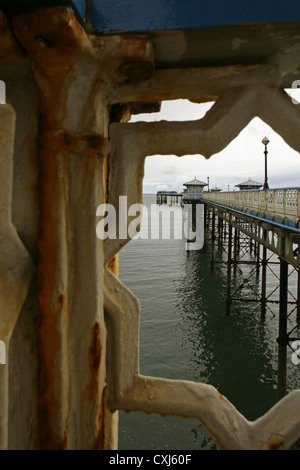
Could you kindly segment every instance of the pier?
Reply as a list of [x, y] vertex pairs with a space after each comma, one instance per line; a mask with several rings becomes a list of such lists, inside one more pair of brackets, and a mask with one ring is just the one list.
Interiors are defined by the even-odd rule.
[[[259, 310], [262, 321], [268, 312], [278, 321], [278, 382], [277, 395], [280, 400], [286, 393], [286, 379], [287, 349], [295, 341], [299, 339], [296, 332], [300, 318], [300, 273], [299, 243], [300, 241], [299, 206], [300, 188], [279, 188], [281, 189], [203, 193], [201, 202], [205, 205], [205, 214], [206, 236], [210, 238], [211, 260], [211, 270], [215, 267], [216, 263], [225, 263], [227, 267], [227, 293], [225, 309], [226, 315], [230, 315], [233, 311], [238, 312], [240, 303], [247, 303]], [[251, 277], [256, 277], [258, 284], [258, 290], [249, 289]], [[268, 291], [267, 282], [271, 276], [274, 288]], [[239, 273], [239, 282], [233, 282]], [[287, 327], [292, 321], [292, 327]]]
[[178, 203], [182, 205], [182, 193], [179, 193], [175, 191], [158, 191], [156, 194], [156, 203], [160, 205], [163, 204], [168, 204], [172, 205], [174, 204], [178, 204]]
[[[219, 449], [288, 449], [300, 436], [300, 422], [297, 410], [300, 406], [300, 390], [291, 393], [255, 421], [251, 421], [214, 386], [182, 377], [170, 378], [163, 374], [142, 375], [139, 361], [140, 341], [140, 301], [119, 279], [120, 251], [132, 240], [122, 235], [132, 222], [128, 217], [118, 236], [99, 241], [96, 230], [98, 221], [97, 207], [107, 204], [118, 212], [120, 196], [127, 197], [128, 207], [142, 203], [145, 160], [148, 156], [199, 155], [209, 158], [223, 151], [256, 116], [273, 129], [295, 151], [300, 152], [300, 108], [285, 90], [299, 86], [300, 12], [296, 2], [274, 3], [272, 8], [256, 0], [237, 9], [236, 2], [175, 1], [144, 2], [141, 9], [136, 1], [36, 0], [0, 0], [0, 129], [1, 136], [0, 157], [0, 268], [0, 340], [5, 346], [5, 364], [0, 364], [0, 450], [118, 450], [119, 411], [195, 418], [206, 428]], [[203, 202], [209, 224], [215, 224], [215, 251], [218, 239], [227, 252], [228, 278], [228, 315], [232, 314], [236, 301], [232, 287], [235, 274], [242, 265], [238, 263], [239, 248], [247, 238], [259, 260], [259, 272], [268, 274], [268, 252], [279, 260], [279, 344], [283, 352], [292, 336], [286, 328], [289, 269], [299, 269], [299, 219], [281, 213], [278, 206], [272, 215], [272, 198], [261, 207], [261, 198], [273, 193], [258, 194], [259, 208], [239, 202], [212, 199], [213, 193], [195, 188], [193, 203]], [[157, 112], [164, 101], [187, 100], [193, 103], [212, 103], [210, 110], [200, 119], [180, 113], [180, 120], [131, 123], [131, 115]], [[159, 199], [163, 204], [189, 201], [185, 190], [181, 195], [164, 195]], [[282, 192], [282, 207], [292, 209], [297, 202], [288, 200], [294, 193]], [[260, 294], [261, 303], [267, 310], [270, 304], [267, 292]]]
[[[158, 191], [156, 198], [157, 204], [164, 204], [178, 202], [177, 196], [181, 196], [181, 205], [192, 204], [193, 227], [196, 223], [196, 204], [204, 204], [204, 212], [206, 247], [210, 250], [212, 272], [220, 262], [226, 266], [226, 277], [227, 292], [224, 310], [225, 314], [239, 313], [239, 309], [242, 304], [246, 304], [259, 311], [262, 322], [268, 313], [278, 320], [278, 384], [277, 395], [280, 400], [286, 393], [286, 378], [287, 348], [295, 341], [299, 340], [296, 333], [300, 320], [300, 255], [299, 251], [300, 235], [300, 188], [256, 189], [226, 192], [216, 191], [202, 191], [206, 183], [195, 179], [185, 184], [186, 188], [181, 195], [172, 191]], [[251, 287], [253, 277], [257, 286], [256, 290]], [[268, 288], [268, 281], [272, 281], [272, 290]]]

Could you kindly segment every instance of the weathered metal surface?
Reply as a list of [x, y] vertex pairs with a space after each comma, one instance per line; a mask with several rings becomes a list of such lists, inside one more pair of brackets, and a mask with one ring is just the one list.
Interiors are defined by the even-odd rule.
[[[14, 19], [14, 31], [32, 61], [34, 73], [40, 96], [41, 113], [40, 142], [40, 197], [39, 278], [39, 305], [40, 311], [39, 334], [40, 370], [39, 379], [40, 400], [39, 407], [40, 447], [48, 449], [63, 449], [68, 448], [99, 449], [115, 439], [105, 437], [104, 428], [110, 428], [108, 421], [104, 426], [105, 348], [106, 332], [104, 322], [101, 289], [103, 274], [102, 243], [95, 237], [96, 217], [95, 209], [105, 196], [104, 166], [109, 148], [107, 137], [109, 113], [107, 98], [116, 84], [123, 81], [136, 82], [153, 72], [152, 50], [149, 40], [143, 35], [101, 39], [89, 38], [71, 11], [61, 8], [37, 11]], [[117, 274], [117, 260], [113, 268]], [[115, 421], [115, 416], [111, 414], [110, 419]]]
[[[34, 64], [35, 77], [40, 91], [41, 99], [41, 108], [44, 118], [43, 125], [44, 129], [60, 129], [62, 120], [66, 130], [76, 133], [82, 133], [82, 126], [86, 129], [86, 134], [96, 133], [103, 128], [104, 116], [101, 116], [101, 108], [104, 112], [115, 87], [121, 83], [131, 81], [136, 82], [140, 65], [141, 80], [145, 78], [145, 71], [153, 70], [153, 52], [151, 43], [145, 35], [132, 35], [101, 37], [88, 36], [78, 23], [72, 11], [60, 7], [39, 10], [32, 15], [24, 15], [14, 19], [14, 30], [17, 36], [27, 50]], [[84, 127], [80, 115], [69, 111], [77, 100], [81, 99], [84, 107]], [[96, 104], [100, 105], [95, 115], [94, 109]], [[55, 104], [52, 97], [56, 98]]]
[[237, 94], [242, 85], [243, 87], [242, 93], [246, 92], [244, 87], [249, 87], [253, 88], [259, 85], [265, 84], [266, 86], [279, 87], [282, 80], [279, 66], [269, 65], [250, 65], [246, 66], [236, 65], [224, 67], [206, 67], [179, 69], [171, 69], [157, 70], [153, 77], [135, 86], [125, 83], [120, 85], [112, 98], [114, 102], [119, 103], [131, 101], [149, 102], [173, 99], [185, 98], [198, 103], [210, 101], [214, 101], [220, 97], [226, 96], [230, 92]]
[[8, 105], [0, 105], [0, 185], [1, 189], [0, 206], [0, 310], [1, 314], [0, 335], [6, 346], [7, 364], [0, 365], [0, 449], [6, 449], [8, 445], [9, 388], [9, 355], [10, 341], [22, 307], [28, 292], [33, 272], [33, 265], [31, 257], [20, 239], [15, 227], [12, 222], [13, 170], [13, 158], [15, 123], [15, 113], [12, 107]]
[[[119, 211], [119, 196], [127, 194], [127, 205], [142, 201], [142, 182], [145, 157], [154, 154], [174, 154], [179, 156], [187, 154], [201, 154], [208, 157], [224, 148], [254, 116], [260, 116], [278, 130], [281, 134], [296, 150], [300, 151], [300, 140], [294, 133], [299, 135], [300, 113], [280, 88], [280, 75], [276, 67], [234, 67], [188, 71], [181, 81], [175, 71], [159, 71], [151, 79], [133, 88], [127, 87], [129, 99], [139, 96], [145, 102], [148, 96], [160, 100], [171, 97], [172, 91], [177, 99], [182, 96], [199, 100], [211, 99], [215, 93], [219, 99], [202, 120], [191, 122], [164, 122], [127, 124], [113, 123], [110, 127], [111, 149], [111, 181], [108, 201]], [[300, 436], [300, 421], [295, 417], [292, 422], [281, 423], [285, 414], [290, 412], [290, 406], [300, 406], [299, 391], [294, 392], [254, 423], [250, 423], [215, 389], [210, 386], [182, 381], [171, 381], [139, 375], [138, 343], [139, 301], [106, 269], [106, 285], [105, 308], [108, 315], [109, 335], [109, 351], [116, 351], [108, 377], [109, 405], [112, 409], [137, 410], [162, 414], [172, 414], [197, 417], [214, 438], [220, 449], [253, 449], [286, 448]], [[106, 239], [104, 243], [106, 263], [131, 239], [120, 239], [117, 234], [117, 239]], [[269, 244], [275, 244], [280, 256], [287, 255], [280, 238], [273, 237]], [[126, 171], [128, 167], [135, 175], [135, 185], [130, 179], [120, 178]], [[271, 115], [277, 112], [280, 116], [284, 115], [289, 124]], [[157, 78], [161, 79], [161, 86], [151, 85]], [[187, 88], [196, 77], [197, 85]], [[134, 351], [129, 342], [137, 344]], [[272, 108], [272, 112], [265, 111], [268, 106]], [[119, 97], [123, 93], [121, 86]]]
[[[40, 367], [39, 382], [40, 397], [39, 410], [39, 447], [45, 449], [80, 448], [84, 449], [103, 448], [103, 394], [105, 379], [105, 330], [102, 315], [102, 297], [98, 292], [101, 281], [102, 264], [101, 243], [97, 242], [94, 235], [94, 208], [103, 198], [102, 180], [103, 151], [105, 144], [104, 132], [106, 115], [100, 116], [99, 132], [95, 132], [91, 120], [96, 121], [94, 111], [89, 110], [89, 120], [86, 115], [87, 95], [94, 102], [93, 88], [98, 78], [92, 66], [87, 65], [84, 83], [77, 68], [84, 49], [89, 47], [89, 41], [71, 13], [63, 9], [51, 15], [52, 21], [45, 21], [46, 12], [40, 10], [36, 15], [19, 18], [15, 23], [15, 30], [32, 58], [40, 94], [41, 110], [40, 151], [40, 226], [39, 249], [39, 305], [40, 309], [39, 340]], [[72, 93], [78, 93], [76, 100], [72, 102]], [[87, 51], [87, 62], [91, 59]]]
[[[40, 148], [38, 159], [39, 177], [33, 164], [34, 180], [30, 181], [26, 166], [26, 180], [33, 190], [21, 186], [14, 211], [20, 231], [37, 260], [39, 276], [39, 291], [31, 293], [39, 300], [38, 348], [39, 368], [39, 403], [33, 419], [39, 419], [39, 428], [33, 424], [30, 429], [34, 437], [27, 440], [30, 445], [45, 449], [94, 449], [117, 448], [117, 410], [122, 409], [197, 417], [211, 433], [221, 449], [287, 448], [300, 433], [297, 411], [299, 407], [299, 390], [292, 393], [256, 422], [250, 423], [214, 388], [203, 384], [146, 377], [139, 374], [139, 301], [118, 279], [118, 252], [127, 240], [106, 240], [104, 244], [96, 236], [96, 209], [99, 204], [110, 201], [118, 209], [119, 195], [128, 195], [128, 204], [142, 202], [142, 184], [145, 156], [153, 154], [174, 153], [178, 155], [201, 152], [208, 157], [226, 146], [254, 116], [258, 115], [274, 127], [293, 148], [300, 150], [299, 111], [281, 89], [282, 75], [295, 70], [294, 59], [298, 50], [298, 41], [293, 39], [294, 48], [284, 65], [251, 65], [223, 67], [215, 61], [215, 67], [165, 70], [156, 70], [156, 58], [160, 56], [162, 65], [167, 50], [165, 37], [163, 50], [146, 34], [134, 34], [93, 36], [88, 34], [70, 9], [59, 7], [42, 9], [12, 18], [13, 32], [22, 47], [21, 61], [31, 65], [39, 97], [40, 126], [38, 140]], [[0, 206], [4, 201], [6, 222], [2, 224], [5, 247], [0, 253], [5, 262], [14, 263], [19, 253], [26, 268], [27, 277], [14, 266], [1, 276], [1, 302], [20, 302], [3, 309], [10, 314], [7, 331], [1, 331], [9, 339], [27, 292], [32, 273], [29, 256], [9, 219], [12, 201], [5, 196], [11, 192], [10, 179], [5, 178]], [[129, 119], [130, 108], [176, 98], [187, 98], [197, 102], [218, 100], [203, 120], [192, 123], [119, 124]], [[30, 205], [39, 219], [39, 238], [37, 242], [35, 232], [23, 227], [20, 199], [22, 192], [35, 194], [37, 179], [39, 184], [39, 211], [31, 200]], [[1, 447], [9, 448], [7, 375], [11, 369], [6, 367], [2, 384]], [[13, 129], [9, 107], [1, 107], [7, 127], [8, 146], [11, 153]], [[4, 288], [9, 280], [21, 291], [11, 299]], [[7, 48], [14, 51], [17, 44], [5, 25], [5, 37], [9, 38]], [[6, 159], [0, 164], [10, 172], [11, 159]], [[7, 243], [18, 243], [14, 253], [9, 252]], [[11, 438], [12, 446], [19, 442]], [[28, 430], [23, 421], [22, 429]], [[274, 57], [270, 62], [278, 64]], [[24, 61], [24, 50], [28, 58]]]
[[108, 397], [110, 409], [139, 410], [148, 413], [158, 413], [163, 416], [172, 414], [184, 417], [197, 417], [216, 441], [219, 449], [236, 450], [245, 449], [249, 450], [280, 449], [289, 448], [299, 435], [300, 431], [300, 424], [298, 416], [300, 409], [300, 390], [295, 390], [279, 402], [262, 417], [253, 422], [247, 421], [230, 402], [213, 387], [206, 384], [179, 380], [175, 381], [140, 375], [138, 348], [131, 348], [132, 343], [138, 344], [139, 338], [139, 303], [133, 294], [129, 291], [107, 270], [106, 275], [106, 287], [105, 306], [108, 316], [108, 351], [112, 356], [112, 366], [108, 373]]

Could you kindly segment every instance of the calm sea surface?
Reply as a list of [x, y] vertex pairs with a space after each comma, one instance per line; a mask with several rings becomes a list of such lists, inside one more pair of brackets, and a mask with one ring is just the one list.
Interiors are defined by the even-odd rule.
[[[185, 240], [143, 239], [133, 240], [122, 249], [120, 257], [120, 279], [139, 298], [141, 305], [140, 336], [140, 368], [142, 374], [173, 379], [183, 379], [212, 384], [234, 404], [236, 408], [250, 420], [256, 419], [268, 410], [277, 400], [278, 308], [277, 304], [269, 304], [265, 318], [261, 319], [259, 303], [240, 302], [232, 308], [230, 316], [226, 316], [225, 306], [226, 298], [226, 264], [222, 262], [216, 263], [212, 273], [211, 268], [211, 248], [208, 234], [203, 250], [186, 252]], [[198, 420], [175, 417], [163, 417], [155, 414], [147, 415], [140, 412], [120, 413], [119, 450], [167, 449], [176, 450], [215, 449], [213, 441]], [[252, 273], [250, 264], [233, 277], [233, 288], [241, 298], [253, 298], [260, 290], [260, 279]], [[300, 367], [293, 364], [291, 360], [292, 349], [287, 349], [287, 391], [297, 388], [300, 381]], [[275, 290], [270, 298], [278, 299], [278, 266], [269, 264], [273, 272], [268, 273], [268, 292]], [[151, 204], [155, 204], [155, 195], [146, 194], [143, 202], [150, 211]], [[289, 317], [289, 330], [296, 325], [295, 310]], [[289, 286], [293, 295], [295, 280], [291, 272]], [[218, 253], [216, 261], [226, 261], [226, 255]], [[183, 211], [180, 206], [172, 207], [177, 211]], [[300, 332], [295, 331], [293, 336], [300, 337]], [[291, 303], [290, 310], [294, 308]]]

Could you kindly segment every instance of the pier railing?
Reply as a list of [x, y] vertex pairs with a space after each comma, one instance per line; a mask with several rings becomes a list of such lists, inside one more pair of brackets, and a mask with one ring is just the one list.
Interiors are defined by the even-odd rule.
[[237, 191], [219, 192], [203, 193], [203, 199], [233, 207], [243, 211], [247, 211], [254, 212], [258, 215], [263, 214], [282, 219], [287, 219], [296, 222], [300, 221], [300, 188], [278, 188], [280, 189], [260, 190], [247, 190]]

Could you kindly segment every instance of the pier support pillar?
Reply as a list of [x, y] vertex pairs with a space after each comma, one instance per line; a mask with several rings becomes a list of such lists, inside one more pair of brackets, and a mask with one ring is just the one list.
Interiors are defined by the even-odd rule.
[[297, 321], [299, 324], [300, 318], [300, 270], [297, 270]]
[[236, 275], [237, 265], [237, 258], [239, 250], [239, 239], [240, 233], [238, 229], [236, 228], [235, 227], [234, 236], [234, 257], [233, 261], [234, 267], [234, 275]]
[[219, 251], [222, 252], [223, 248], [223, 220], [219, 215], [218, 226], [218, 237], [219, 241], [218, 248], [219, 246]]
[[227, 288], [226, 309], [226, 315], [230, 315], [231, 301], [231, 278], [232, 252], [232, 226], [229, 220], [228, 227], [228, 249], [227, 270]]
[[287, 312], [288, 290], [288, 263], [280, 258], [280, 287], [279, 310], [279, 335], [277, 339], [278, 345], [278, 367], [277, 390], [277, 396], [278, 400], [282, 398], [286, 393], [286, 389], [287, 349], [288, 340], [287, 329]]
[[[262, 270], [261, 291], [261, 316], [264, 317], [266, 313], [266, 287], [267, 267], [267, 251], [266, 247], [263, 246], [262, 255]], [[266, 232], [264, 229], [264, 239], [266, 236]]]
[[260, 245], [261, 247], [260, 243], [257, 243], [256, 258], [256, 274], [258, 278], [260, 271]]
[[214, 269], [214, 265], [215, 247], [215, 216], [214, 209], [212, 209], [212, 240], [211, 257], [211, 271], [212, 273]]

